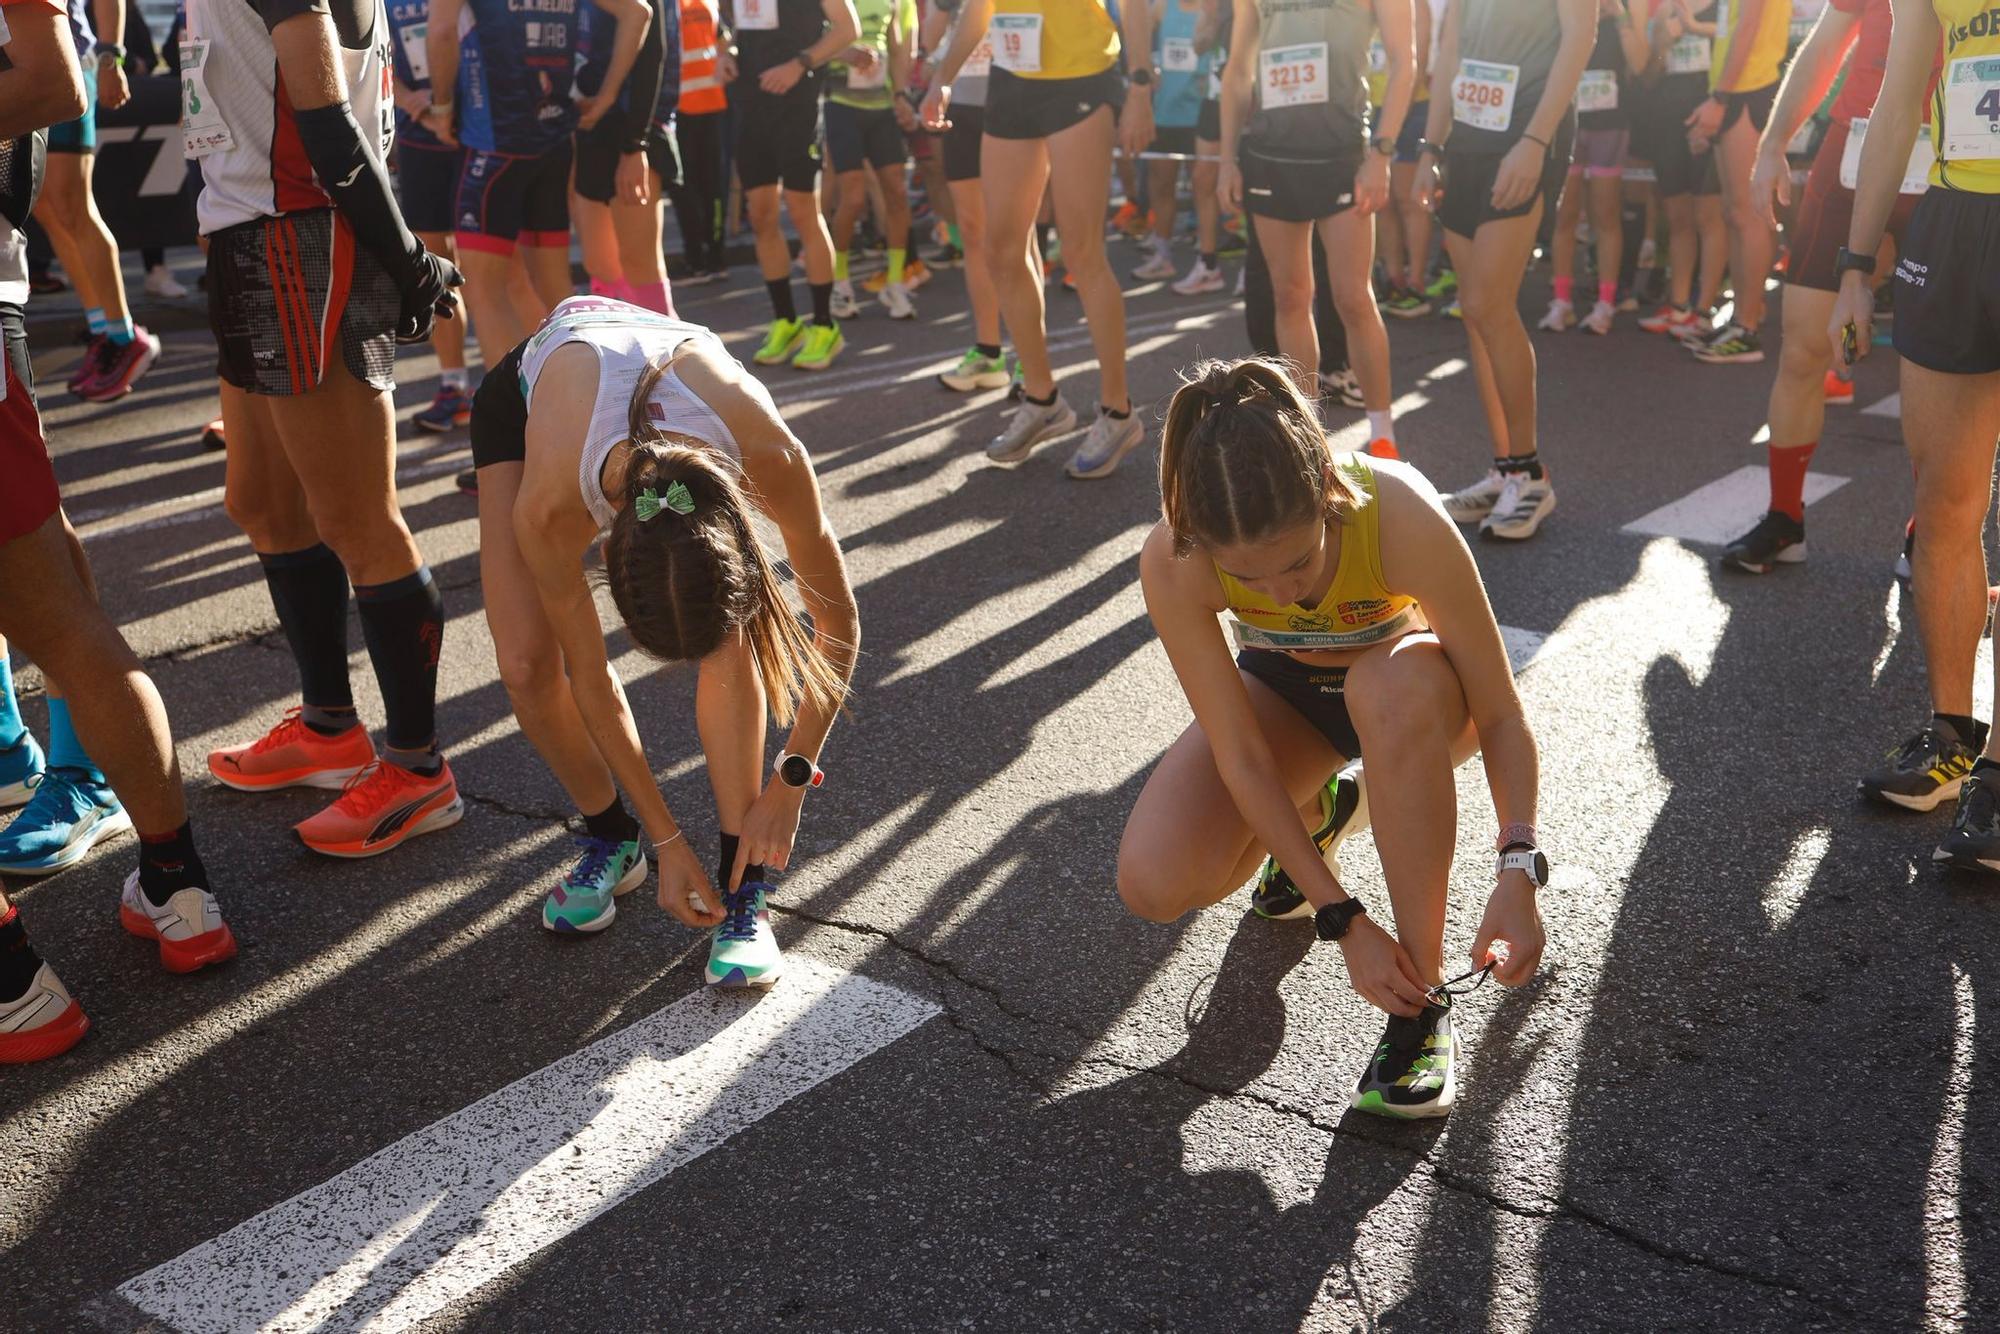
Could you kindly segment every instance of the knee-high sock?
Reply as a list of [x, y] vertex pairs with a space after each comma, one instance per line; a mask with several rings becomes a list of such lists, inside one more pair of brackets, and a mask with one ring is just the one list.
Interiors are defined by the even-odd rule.
[[385, 703], [387, 743], [394, 750], [425, 751], [436, 743], [435, 702], [437, 673], [445, 618], [443, 600], [427, 566], [420, 566], [414, 573], [389, 583], [355, 587], [364, 637]]
[[105, 777], [88, 754], [74, 730], [67, 701], [59, 698], [50, 698], [49, 703], [49, 724], [50, 736], [46, 762], [50, 768], [68, 768], [82, 770], [90, 775], [92, 781], [100, 785], [105, 783]]
[[310, 715], [316, 710], [351, 715], [354, 706], [348, 674], [347, 643], [348, 577], [339, 557], [323, 543], [296, 552], [259, 554], [274, 607], [300, 673], [302, 700]]

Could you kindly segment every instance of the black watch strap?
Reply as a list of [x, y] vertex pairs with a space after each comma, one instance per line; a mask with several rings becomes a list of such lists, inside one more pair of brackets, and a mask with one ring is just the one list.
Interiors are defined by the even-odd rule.
[[1351, 896], [1343, 901], [1320, 908], [1315, 915], [1315, 931], [1318, 939], [1326, 941], [1337, 941], [1347, 934], [1355, 918], [1365, 914], [1365, 905], [1357, 898]]
[[1836, 255], [1836, 276], [1842, 275], [1849, 271], [1855, 271], [1872, 276], [1877, 270], [1876, 256], [1872, 254], [1858, 254], [1843, 246], [1838, 248]]

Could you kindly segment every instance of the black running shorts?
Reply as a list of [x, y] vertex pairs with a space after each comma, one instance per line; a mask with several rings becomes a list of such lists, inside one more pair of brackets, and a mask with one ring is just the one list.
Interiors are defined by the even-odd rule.
[[2000, 370], [2000, 196], [1932, 187], [1919, 200], [1903, 241], [1895, 273], [1894, 348], [1904, 359], [1927, 369], [1948, 374], [1984, 374]]
[[803, 77], [786, 95], [767, 94], [749, 77], [732, 86], [732, 103], [737, 116], [734, 162], [742, 188], [746, 191], [780, 184], [788, 191], [811, 192], [817, 188], [820, 167], [819, 140], [821, 74], [816, 71]]
[[1777, 84], [1773, 83], [1762, 88], [1743, 92], [1723, 94], [1724, 114], [1718, 134], [1726, 132], [1741, 118], [1747, 115], [1753, 128], [1761, 134], [1768, 122], [1777, 91]]
[[1443, 168], [1443, 199], [1436, 212], [1440, 223], [1447, 232], [1470, 238], [1487, 222], [1525, 216], [1540, 202], [1553, 212], [1560, 198], [1569, 165], [1574, 130], [1572, 121], [1559, 130], [1554, 146], [1546, 155], [1541, 188], [1522, 204], [1507, 210], [1495, 209], [1491, 202], [1492, 190], [1505, 152], [1474, 152], [1446, 150]]
[[[623, 127], [608, 126], [608, 117], [590, 131], [578, 131], [574, 137], [574, 184], [576, 192], [583, 199], [601, 204], [610, 204], [616, 192], [616, 175], [623, 142]], [[665, 131], [654, 125], [648, 127], [644, 149], [651, 170], [658, 174], [663, 188], [678, 186], [680, 168], [673, 141]]]
[[474, 397], [469, 431], [474, 467], [480, 468], [497, 463], [524, 461], [528, 408], [521, 382], [520, 363], [525, 342], [512, 350], [485, 374]]
[[1029, 79], [996, 67], [992, 70], [987, 95], [986, 133], [1001, 140], [1043, 140], [1083, 122], [1103, 106], [1111, 107], [1115, 117], [1125, 97], [1125, 80], [1115, 64], [1100, 73], [1077, 78]]
[[981, 142], [984, 134], [985, 116], [983, 106], [952, 106], [948, 112], [952, 127], [943, 135], [943, 161], [947, 182], [979, 180], [981, 169]]
[[464, 148], [400, 142], [395, 149], [397, 193], [404, 219], [414, 233], [449, 233], [453, 230], [456, 198], [463, 170]]
[[1270, 157], [1258, 143], [1247, 139], [1239, 145], [1238, 158], [1243, 180], [1243, 206], [1249, 214], [1292, 223], [1312, 222], [1345, 212], [1354, 205], [1353, 184], [1361, 163], [1359, 148], [1352, 154], [1318, 162]]
[[910, 158], [909, 149], [892, 108], [858, 108], [828, 99], [823, 110], [827, 156], [834, 172], [838, 174], [872, 168], [878, 170], [903, 166]]
[[1361, 743], [1354, 728], [1343, 696], [1347, 667], [1322, 667], [1305, 664], [1285, 653], [1259, 649], [1243, 649], [1236, 655], [1240, 671], [1270, 688], [1328, 740], [1343, 759], [1352, 760], [1361, 756]]
[[1210, 98], [1203, 101], [1198, 114], [1196, 129], [1196, 136], [1198, 140], [1217, 143], [1221, 140], [1220, 100]]
[[218, 351], [217, 373], [222, 380], [248, 393], [273, 396], [301, 395], [316, 389], [335, 355], [353, 377], [381, 390], [394, 390], [395, 330], [400, 308], [400, 293], [374, 254], [357, 246], [350, 225], [332, 209], [318, 209], [242, 223], [210, 234], [207, 262], [209, 316]]
[[467, 150], [457, 194], [456, 241], [461, 248], [511, 255], [517, 246], [567, 249], [571, 240], [568, 195], [572, 150], [569, 140], [563, 140], [538, 157], [525, 157]]

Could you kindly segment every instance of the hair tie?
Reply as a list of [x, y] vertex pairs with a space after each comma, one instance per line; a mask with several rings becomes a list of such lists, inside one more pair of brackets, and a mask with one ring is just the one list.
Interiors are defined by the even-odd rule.
[[676, 481], [668, 487], [663, 501], [657, 492], [650, 487], [640, 492], [635, 501], [635, 516], [640, 523], [656, 518], [665, 509], [683, 516], [692, 514], [695, 508], [694, 501], [684, 483]]

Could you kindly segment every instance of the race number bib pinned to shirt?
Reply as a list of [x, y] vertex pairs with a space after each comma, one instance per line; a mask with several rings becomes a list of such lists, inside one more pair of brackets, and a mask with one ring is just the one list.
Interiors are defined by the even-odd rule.
[[427, 44], [427, 22], [409, 25], [400, 34], [404, 53], [414, 81], [418, 83], [427, 83], [429, 79]]
[[885, 51], [873, 50], [874, 59], [866, 70], [851, 64], [847, 68], [847, 85], [850, 90], [865, 91], [880, 89], [887, 86], [888, 64]]
[[1259, 54], [1259, 87], [1262, 107], [1266, 109], [1326, 103], [1329, 99], [1328, 85], [1329, 63], [1327, 44], [1322, 42], [1263, 50]]
[[1942, 81], [1945, 111], [1943, 139], [1936, 145], [1941, 156], [1949, 160], [2000, 158], [2000, 57], [1962, 57], [1949, 62]]
[[185, 157], [195, 159], [234, 148], [233, 136], [207, 88], [203, 68], [212, 44], [210, 40], [183, 36], [180, 45], [182, 93], [182, 125]]
[[778, 26], [778, 0], [736, 0], [736, 27], [741, 30], [775, 30]]
[[1454, 120], [1476, 129], [1504, 133], [1510, 128], [1520, 77], [1519, 65], [1462, 59], [1459, 73], [1452, 86]]
[[1178, 73], [1192, 73], [1197, 69], [1198, 59], [1192, 38], [1168, 38], [1163, 40], [1161, 52], [1161, 67], [1164, 71]]
[[997, 14], [992, 17], [989, 33], [994, 62], [1001, 68], [1017, 75], [1038, 74], [1042, 68], [1043, 17], [1038, 14]]
[[[1929, 187], [1929, 177], [1935, 158], [1929, 126], [1922, 126], [1912, 148], [1899, 189], [1902, 194], [1923, 194]], [[1869, 122], [1868, 117], [1855, 117], [1850, 124], [1850, 133], [1842, 154], [1839, 175], [1840, 184], [1851, 191], [1857, 187], [1859, 164]]]
[[989, 76], [994, 62], [993, 48], [990, 39], [982, 38], [979, 44], [968, 57], [959, 71], [959, 78], [981, 78]]
[[1607, 69], [1589, 69], [1584, 72], [1579, 82], [1576, 105], [1579, 112], [1598, 112], [1615, 111], [1618, 106], [1618, 79], [1615, 71]]
[[1666, 71], [1670, 74], [1710, 73], [1713, 56], [1711, 38], [1697, 34], [1686, 34], [1674, 42], [1668, 49], [1666, 57]]

